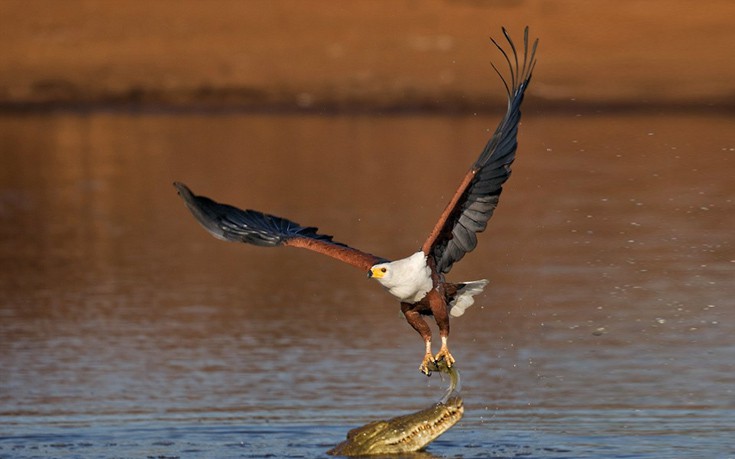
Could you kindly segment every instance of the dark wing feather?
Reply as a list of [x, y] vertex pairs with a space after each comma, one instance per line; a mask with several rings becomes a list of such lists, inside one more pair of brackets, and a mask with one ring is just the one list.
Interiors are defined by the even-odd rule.
[[488, 222], [497, 206], [503, 185], [510, 175], [517, 147], [517, 136], [521, 113], [520, 108], [535, 65], [535, 55], [538, 39], [529, 48], [528, 31], [527, 26], [524, 31], [523, 60], [519, 62], [517, 49], [504, 27], [503, 32], [511, 51], [510, 56], [495, 40], [491, 40], [503, 55], [508, 65], [510, 75], [507, 79], [493, 64], [493, 67], [504, 83], [508, 97], [507, 112], [477, 160], [470, 169], [421, 250], [434, 259], [438, 271], [444, 273], [449, 272], [453, 264], [475, 248], [477, 243], [477, 233], [484, 231]]
[[240, 242], [264, 247], [287, 246], [304, 248], [324, 254], [365, 270], [376, 264], [387, 260], [358, 250], [341, 243], [333, 241], [331, 236], [317, 233], [317, 227], [304, 227], [290, 220], [252, 210], [242, 210], [233, 206], [219, 203], [207, 197], [196, 195], [184, 184], [175, 181], [174, 185], [189, 209], [202, 226], [216, 238], [227, 241]]

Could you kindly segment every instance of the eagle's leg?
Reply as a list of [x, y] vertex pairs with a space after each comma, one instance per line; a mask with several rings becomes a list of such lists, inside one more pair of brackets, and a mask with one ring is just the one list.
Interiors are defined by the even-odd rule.
[[434, 363], [434, 358], [432, 354], [431, 343], [431, 330], [419, 312], [415, 309], [416, 305], [407, 303], [401, 303], [401, 310], [407, 321], [422, 337], [425, 343], [425, 354], [422, 362], [419, 368], [420, 371], [428, 376], [431, 374], [431, 370], [429, 369], [429, 365]]
[[443, 360], [445, 361], [448, 368], [450, 368], [455, 362], [454, 358], [449, 351], [447, 344], [447, 336], [441, 336], [442, 343], [439, 352], [436, 354], [435, 359], [437, 362]]
[[430, 307], [440, 332], [441, 342], [441, 346], [439, 351], [434, 357], [435, 361], [439, 361], [443, 359], [446, 363], [447, 367], [450, 368], [455, 362], [455, 360], [449, 351], [447, 343], [450, 329], [448, 307], [444, 295], [438, 294], [440, 295], [430, 295], [429, 300]]

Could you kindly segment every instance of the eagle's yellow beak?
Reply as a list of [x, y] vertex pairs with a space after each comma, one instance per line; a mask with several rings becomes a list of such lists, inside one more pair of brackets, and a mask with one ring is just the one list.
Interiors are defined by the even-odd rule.
[[371, 278], [379, 279], [383, 277], [385, 273], [385, 269], [383, 268], [371, 268], [368, 272], [368, 277]]

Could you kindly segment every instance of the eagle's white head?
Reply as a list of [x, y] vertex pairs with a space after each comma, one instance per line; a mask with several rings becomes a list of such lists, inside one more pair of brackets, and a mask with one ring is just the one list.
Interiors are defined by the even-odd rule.
[[368, 273], [368, 277], [374, 278], [382, 285], [393, 295], [403, 302], [414, 303], [419, 301], [432, 289], [431, 271], [426, 261], [426, 256], [421, 250], [408, 257], [391, 262], [380, 263], [371, 267]]

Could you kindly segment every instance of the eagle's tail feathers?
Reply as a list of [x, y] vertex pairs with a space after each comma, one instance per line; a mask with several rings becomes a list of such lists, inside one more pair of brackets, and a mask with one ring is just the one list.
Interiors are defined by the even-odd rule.
[[474, 296], [482, 292], [489, 281], [485, 279], [481, 280], [473, 281], [462, 283], [450, 304], [450, 315], [453, 317], [458, 317], [464, 314], [465, 310], [474, 304]]

